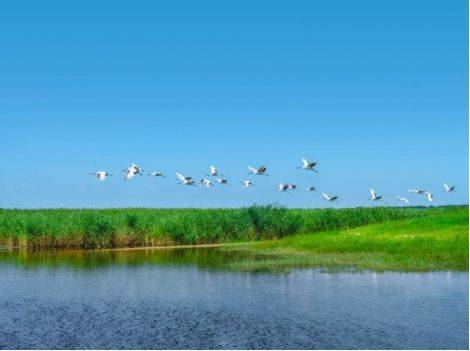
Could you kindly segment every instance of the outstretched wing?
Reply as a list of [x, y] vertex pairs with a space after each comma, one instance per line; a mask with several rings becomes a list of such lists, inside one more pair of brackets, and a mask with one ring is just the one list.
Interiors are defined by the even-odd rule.
[[212, 174], [217, 173], [217, 170], [215, 166], [211, 165], [210, 168], [210, 173]]
[[302, 160], [304, 167], [308, 167], [309, 165], [309, 161], [307, 159], [303, 158], [302, 159]]
[[330, 198], [326, 193], [322, 193], [322, 195], [326, 200], [330, 200]]
[[125, 172], [124, 180], [125, 178], [125, 180], [129, 180], [133, 178], [135, 174], [134, 169], [132, 168], [128, 168]]
[[248, 169], [253, 172], [257, 172], [258, 171], [254, 168], [250, 166], [248, 166]]
[[185, 181], [186, 179], [182, 174], [178, 173], [176, 173], [177, 178], [182, 181]]
[[371, 189], [369, 190], [372, 198], [376, 198], [377, 197], [377, 193], [373, 190], [375, 189]]

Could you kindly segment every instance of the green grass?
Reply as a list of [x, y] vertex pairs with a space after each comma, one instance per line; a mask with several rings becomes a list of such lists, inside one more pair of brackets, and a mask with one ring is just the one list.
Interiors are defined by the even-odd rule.
[[85, 248], [106, 248], [184, 244], [198, 244], [255, 241], [274, 239], [304, 233], [314, 233], [344, 229], [396, 220], [419, 218], [437, 214], [451, 213], [455, 211], [467, 211], [469, 207], [403, 208], [380, 207], [372, 208], [330, 209], [288, 209], [277, 206], [254, 206], [240, 209], [107, 209], [100, 210], [88, 209], [62, 209], [28, 210], [6, 209], [0, 211], [0, 245], [38, 247]]
[[302, 267], [343, 268], [347, 267], [359, 270], [369, 270], [380, 271], [389, 270], [412, 271], [449, 270], [468, 270], [468, 239], [469, 231], [467, 206], [440, 211], [434, 211], [427, 216], [410, 219], [403, 219], [349, 229], [329, 231], [291, 236], [281, 239], [267, 241], [238, 248], [238, 252], [244, 252], [243, 258], [227, 263], [230, 269], [249, 271], [278, 270], [282, 271]]

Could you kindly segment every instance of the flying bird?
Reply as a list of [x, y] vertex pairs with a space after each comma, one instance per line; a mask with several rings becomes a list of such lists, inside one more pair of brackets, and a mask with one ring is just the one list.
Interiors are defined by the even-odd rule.
[[334, 195], [331, 196], [325, 193], [322, 193], [322, 195], [326, 201], [336, 201], [338, 198], [338, 196]]
[[314, 169], [317, 165], [317, 162], [311, 162], [304, 158], [302, 158], [302, 161], [303, 165], [297, 168], [301, 169], [310, 170], [315, 172], [318, 173], [318, 171]]
[[176, 173], [176, 175], [178, 179], [180, 182], [177, 184], [190, 185], [196, 185], [195, 181], [190, 177], [186, 177], [183, 175], [179, 173]]
[[126, 180], [130, 180], [137, 174], [142, 175], [143, 169], [139, 166], [134, 163], [131, 163], [131, 166], [128, 168], [124, 170], [125, 176], [124, 174], [124, 179]]
[[99, 181], [104, 181], [108, 176], [112, 176], [113, 175], [105, 171], [98, 171], [95, 173], [91, 173], [91, 175], [94, 175], [97, 179]]
[[230, 187], [230, 184], [227, 179], [220, 178], [216, 178], [216, 181], [220, 184], [225, 185], [229, 185]]
[[429, 192], [425, 192], [425, 195], [428, 201], [431, 202], [433, 201], [433, 195]]
[[369, 191], [371, 195], [370, 200], [376, 201], [381, 199], [382, 197], [382, 196], [377, 194], [373, 189], [369, 189]]
[[297, 186], [294, 184], [287, 184], [288, 190], [296, 190]]
[[410, 204], [410, 201], [406, 198], [401, 196], [397, 196], [397, 198], [398, 200], [407, 204]]
[[286, 192], [289, 188], [289, 185], [287, 184], [280, 183], [278, 187], [278, 191]]
[[422, 189], [417, 190], [413, 189], [409, 189], [408, 192], [417, 194], [421, 194], [421, 195], [426, 193], [426, 190]]
[[210, 176], [222, 176], [221, 173], [220, 175], [216, 167], [212, 165], [210, 167]]
[[316, 191], [316, 188], [313, 186], [306, 188], [306, 191], [311, 192]]
[[265, 166], [261, 166], [257, 169], [256, 169], [252, 167], [248, 166], [249, 171], [250, 169], [250, 174], [261, 175], [267, 175], [265, 176], [269, 175], [265, 173], [267, 169]]
[[157, 177], [167, 177], [161, 172], [149, 172], [151, 173], [148, 173], [146, 174], [152, 176]]
[[247, 180], [245, 180], [240, 183], [242, 183], [242, 187], [245, 189], [249, 188], [250, 186], [254, 186], [254, 185], [251, 181]]
[[455, 186], [446, 184], [445, 183], [443, 184], [445, 189], [444, 191], [447, 192], [454, 192], [455, 190]]
[[200, 180], [200, 183], [207, 188], [209, 188], [213, 186], [213, 185], [212, 181], [211, 181], [207, 179], [204, 179]]

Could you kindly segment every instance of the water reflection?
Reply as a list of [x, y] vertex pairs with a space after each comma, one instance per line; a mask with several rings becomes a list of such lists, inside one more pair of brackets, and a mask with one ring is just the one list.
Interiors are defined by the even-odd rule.
[[247, 255], [240, 252], [222, 250], [215, 248], [191, 248], [159, 249], [134, 249], [112, 250], [37, 250], [23, 248], [25, 249], [6, 249], [0, 250], [0, 264], [13, 265], [20, 265], [26, 267], [59, 267], [64, 266], [77, 269], [90, 269], [114, 265], [138, 266], [139, 265], [196, 265], [201, 268], [212, 269], [219, 269], [224, 268], [227, 262], [239, 259]]

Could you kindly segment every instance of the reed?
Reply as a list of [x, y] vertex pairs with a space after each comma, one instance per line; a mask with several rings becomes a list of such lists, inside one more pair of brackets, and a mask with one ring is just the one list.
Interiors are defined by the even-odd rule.
[[[234, 209], [158, 209], [136, 208], [112, 209], [43, 209], [39, 210], [5, 209], [0, 210], [0, 245], [12, 246], [82, 248], [103, 248], [187, 244], [198, 244], [255, 241], [280, 238], [296, 234], [321, 232], [355, 227], [394, 220], [418, 218], [438, 213], [453, 212], [460, 207], [451, 206], [426, 208], [412, 207], [377, 207], [338, 209], [289, 209], [276, 205], [256, 206]], [[468, 210], [468, 206], [461, 207]]]

